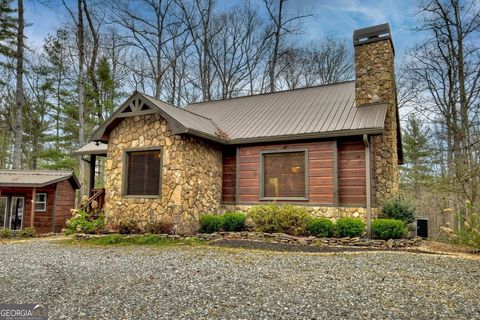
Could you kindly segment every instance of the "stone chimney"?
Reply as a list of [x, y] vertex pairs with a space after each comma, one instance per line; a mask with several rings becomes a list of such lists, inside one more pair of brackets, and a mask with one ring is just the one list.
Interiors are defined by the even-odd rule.
[[387, 104], [384, 134], [370, 137], [372, 165], [372, 189], [373, 202], [379, 205], [382, 201], [398, 195], [398, 165], [402, 158], [402, 148], [397, 142], [401, 141], [398, 123], [398, 114], [394, 68], [394, 49], [389, 24], [387, 23], [354, 31], [353, 38], [355, 53], [355, 88], [356, 104], [358, 108], [366, 105], [377, 104]]

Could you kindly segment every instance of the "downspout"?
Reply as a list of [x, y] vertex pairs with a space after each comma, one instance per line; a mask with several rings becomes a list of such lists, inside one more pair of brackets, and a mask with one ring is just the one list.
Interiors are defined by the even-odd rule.
[[371, 239], [371, 226], [372, 222], [371, 203], [371, 170], [370, 155], [370, 151], [369, 136], [366, 134], [363, 135], [363, 140], [365, 147], [365, 159], [366, 163], [365, 167], [366, 173], [366, 203], [367, 225], [367, 237]]

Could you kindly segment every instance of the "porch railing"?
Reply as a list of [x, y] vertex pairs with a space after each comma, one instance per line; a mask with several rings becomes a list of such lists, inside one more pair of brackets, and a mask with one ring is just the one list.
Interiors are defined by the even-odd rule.
[[103, 188], [99, 189], [92, 189], [90, 196], [90, 197], [87, 202], [80, 207], [80, 209], [88, 211], [91, 211], [95, 209], [102, 210], [104, 206], [105, 200], [105, 190], [106, 189]]

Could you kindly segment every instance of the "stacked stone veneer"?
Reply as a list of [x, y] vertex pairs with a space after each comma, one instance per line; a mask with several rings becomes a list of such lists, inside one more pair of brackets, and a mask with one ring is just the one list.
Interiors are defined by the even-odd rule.
[[[162, 222], [173, 224], [177, 233], [186, 234], [195, 232], [198, 228], [199, 218], [201, 214], [218, 212], [221, 201], [221, 184], [222, 156], [219, 146], [195, 137], [174, 135], [169, 127], [167, 121], [157, 114], [151, 114], [126, 118], [110, 133], [105, 174], [106, 201], [105, 206], [107, 225], [111, 228], [123, 222], [135, 223], [139, 228], [144, 229], [151, 223]], [[155, 199], [126, 197], [122, 195], [123, 156], [125, 149], [144, 148], [147, 147], [163, 147], [162, 158], [163, 163], [162, 174], [162, 185], [160, 197]]]
[[374, 158], [374, 166], [372, 174], [373, 183], [376, 193], [374, 196], [379, 203], [398, 194], [398, 173], [397, 134], [397, 109], [396, 88], [394, 72], [394, 53], [392, 44], [390, 38], [378, 41], [355, 46], [356, 84], [356, 105], [360, 108], [364, 105], [379, 103], [387, 103], [388, 106], [385, 123], [385, 129], [383, 135], [373, 136], [371, 140], [372, 154]]
[[[316, 206], [303, 206], [313, 217], [322, 217], [330, 219], [334, 221], [339, 218], [348, 217], [366, 219], [366, 208], [360, 207], [338, 207]], [[221, 209], [221, 213], [237, 211], [235, 212], [241, 212], [246, 214], [248, 210], [253, 205], [223, 205]], [[378, 209], [373, 207], [372, 212], [374, 217], [376, 217], [378, 213]]]

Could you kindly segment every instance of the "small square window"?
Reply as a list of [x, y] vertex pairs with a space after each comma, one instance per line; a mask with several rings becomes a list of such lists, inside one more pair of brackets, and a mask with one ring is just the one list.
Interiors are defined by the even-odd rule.
[[47, 194], [45, 193], [38, 193], [36, 194], [35, 203], [35, 211], [46, 211], [47, 205]]
[[127, 196], [146, 196], [148, 197], [159, 196], [160, 192], [161, 170], [161, 150], [147, 150], [145, 151], [127, 151], [126, 154], [126, 173], [125, 171], [126, 178], [124, 182], [127, 182], [123, 193]]

